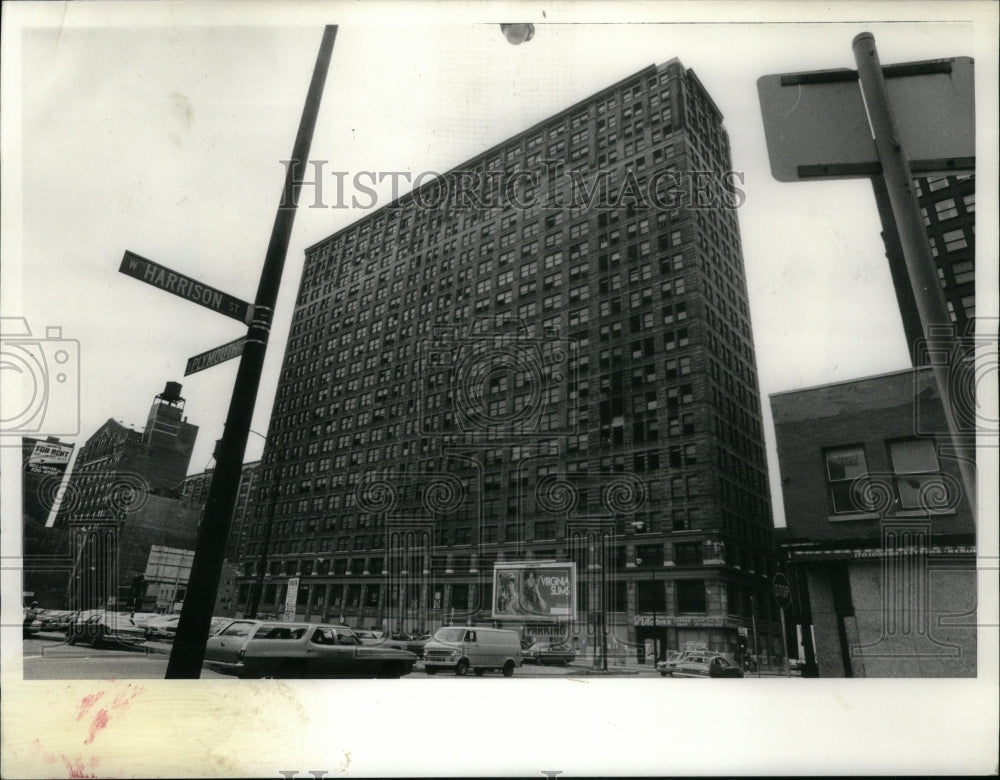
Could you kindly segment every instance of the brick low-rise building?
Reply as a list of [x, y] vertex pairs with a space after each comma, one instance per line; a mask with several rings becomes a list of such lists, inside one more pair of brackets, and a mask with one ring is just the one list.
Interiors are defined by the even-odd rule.
[[916, 369], [771, 395], [787, 525], [782, 545], [798, 588], [797, 610], [805, 634], [812, 628], [818, 674], [825, 677], [975, 677], [977, 591], [975, 522], [955, 459], [949, 454], [947, 426], [931, 369]]

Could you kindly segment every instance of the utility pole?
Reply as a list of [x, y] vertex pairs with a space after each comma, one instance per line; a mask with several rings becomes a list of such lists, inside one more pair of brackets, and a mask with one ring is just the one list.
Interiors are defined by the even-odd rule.
[[166, 673], [166, 679], [198, 679], [200, 675], [234, 509], [247, 441], [261, 376], [274, 308], [276, 303], [302, 182], [296, 180], [298, 169], [307, 161], [337, 30], [337, 26], [326, 26], [324, 31], [289, 165], [287, 166], [282, 196], [273, 226], [233, 391], [203, 520], [199, 529], [189, 584], [189, 596], [185, 599]]

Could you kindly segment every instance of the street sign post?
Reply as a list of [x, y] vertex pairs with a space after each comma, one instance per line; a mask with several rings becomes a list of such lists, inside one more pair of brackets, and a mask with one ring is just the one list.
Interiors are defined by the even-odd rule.
[[784, 653], [783, 665], [787, 676], [791, 675], [788, 653], [785, 614], [785, 610], [790, 608], [792, 604], [791, 589], [787, 577], [782, 572], [776, 572], [772, 580], [772, 592], [779, 609], [781, 627], [782, 645]]
[[211, 350], [199, 354], [188, 359], [184, 375], [186, 376], [201, 371], [232, 359], [241, 355], [246, 341], [246, 337], [241, 337]]
[[791, 607], [791, 589], [786, 576], [783, 573], [779, 572], [774, 575], [772, 583], [772, 592], [779, 607], [783, 610]]
[[[926, 338], [936, 338], [937, 328], [950, 328], [951, 320], [938, 278], [913, 183], [914, 173], [954, 173], [975, 170], [974, 62], [968, 56], [882, 67], [871, 32], [855, 36], [852, 45], [857, 71], [844, 69], [764, 76], [757, 82], [772, 174], [781, 182], [863, 177], [872, 179], [884, 232], [901, 252], [887, 251], [904, 326], [912, 300], [918, 313], [920, 333]], [[950, 433], [950, 443], [970, 505], [976, 508], [975, 453], [960, 437], [948, 363], [931, 365]], [[901, 280], [909, 279], [910, 291], [901, 290]]]
[[[878, 175], [882, 169], [856, 70], [837, 69], [762, 76], [757, 83], [772, 175], [781, 182], [847, 178]], [[907, 153], [913, 173], [952, 173], [975, 170], [974, 61], [967, 56], [950, 59], [886, 66], [882, 70], [900, 142]]]
[[249, 325], [252, 308], [249, 303], [211, 287], [136, 254], [126, 250], [119, 268], [120, 272], [158, 288], [191, 301]]
[[284, 609], [281, 618], [282, 621], [293, 621], [295, 617], [300, 579], [299, 577], [292, 577], [288, 579]]

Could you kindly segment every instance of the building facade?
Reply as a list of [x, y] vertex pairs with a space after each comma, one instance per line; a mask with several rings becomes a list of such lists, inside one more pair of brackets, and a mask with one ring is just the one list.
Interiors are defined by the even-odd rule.
[[[238, 561], [242, 557], [245, 540], [244, 535], [244, 523], [258, 476], [260, 461], [254, 461], [243, 465], [226, 552], [226, 560], [232, 562]], [[187, 502], [204, 509], [214, 473], [214, 469], [207, 469], [206, 471], [187, 476], [183, 481], [181, 487], [181, 497]]]
[[180, 396], [181, 384], [168, 382], [163, 392], [154, 397], [144, 430], [138, 431], [110, 418], [80, 448], [60, 506], [56, 525], [69, 535], [73, 567], [69, 579], [68, 604], [76, 609], [119, 604], [129, 598], [132, 580], [145, 571], [151, 545], [193, 549], [201, 512], [179, 500], [198, 429], [184, 418], [184, 399]]
[[[261, 467], [260, 486], [248, 532], [240, 601], [263, 586], [262, 612], [281, 613], [289, 594], [299, 617], [418, 630], [453, 622], [491, 622], [631, 654], [655, 639], [659, 650], [703, 648], [736, 655], [754, 625], [761, 656], [780, 655], [780, 635], [769, 597], [772, 529], [757, 377], [737, 213], [742, 197], [721, 114], [693, 72], [674, 61], [647, 68], [546, 120], [309, 248]], [[491, 573], [496, 562], [549, 560], [576, 563], [576, 611], [571, 620], [522, 622], [493, 618]]]
[[22, 589], [25, 602], [29, 604], [35, 600], [42, 608], [57, 608], [63, 606], [66, 596], [66, 580], [70, 565], [68, 541], [65, 529], [49, 526], [48, 522], [54, 511], [59, 490], [72, 456], [74, 445], [62, 442], [53, 436], [43, 439], [22, 437]]
[[949, 438], [941, 402], [931, 369], [923, 368], [771, 395], [788, 529], [782, 545], [798, 588], [800, 623], [815, 640], [815, 664], [820, 677], [976, 677], [976, 625], [977, 591], [975, 522], [954, 457], [949, 455]]
[[[950, 322], [933, 323], [936, 337], [951, 333], [959, 337], [972, 337], [975, 313], [975, 175], [918, 177], [913, 180], [928, 240], [949, 315]], [[928, 364], [925, 329], [921, 324], [898, 236], [890, 227], [882, 235], [913, 366], [917, 367]], [[894, 222], [884, 183], [877, 176], [873, 181], [878, 209], [884, 226], [891, 226]]]

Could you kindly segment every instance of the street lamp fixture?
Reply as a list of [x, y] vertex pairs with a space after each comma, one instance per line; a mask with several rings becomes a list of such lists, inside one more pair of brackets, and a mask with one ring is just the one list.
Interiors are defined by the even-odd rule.
[[500, 27], [505, 37], [510, 44], [515, 46], [531, 40], [535, 32], [533, 24], [501, 24]]

